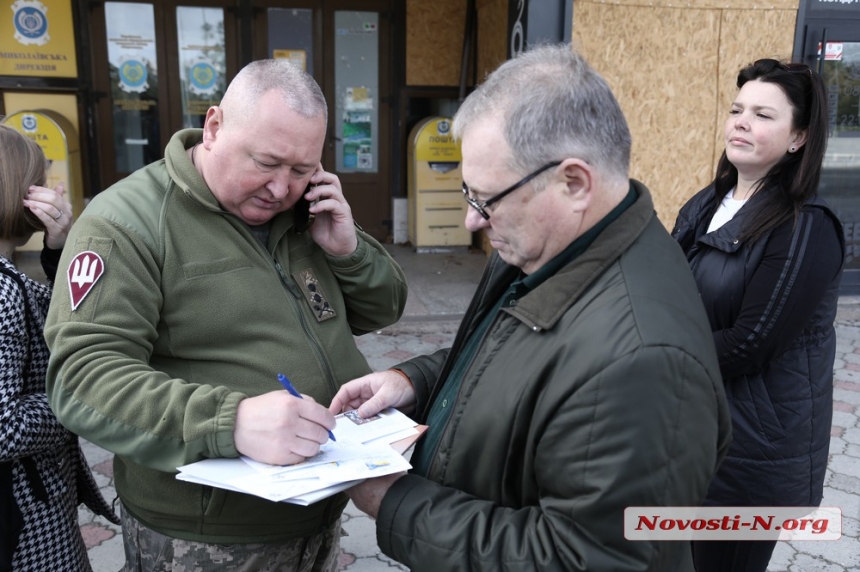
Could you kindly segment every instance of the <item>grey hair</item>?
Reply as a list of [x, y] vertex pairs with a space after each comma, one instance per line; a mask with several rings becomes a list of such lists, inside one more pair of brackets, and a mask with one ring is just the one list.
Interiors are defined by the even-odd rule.
[[549, 162], [574, 157], [582, 159], [615, 180], [628, 177], [631, 143], [630, 131], [617, 101], [605, 80], [568, 44], [536, 46], [503, 64], [489, 75], [481, 85], [467, 97], [453, 118], [453, 135], [459, 140], [472, 124], [494, 114], [503, 121], [503, 133], [511, 154], [509, 161], [512, 168], [525, 174]]
[[239, 117], [247, 117], [250, 110], [263, 94], [271, 90], [277, 90], [288, 107], [306, 118], [321, 117], [327, 122], [328, 110], [324, 95], [314, 78], [286, 59], [264, 59], [254, 61], [242, 68], [229, 85], [221, 101], [220, 106], [232, 112], [237, 112]]

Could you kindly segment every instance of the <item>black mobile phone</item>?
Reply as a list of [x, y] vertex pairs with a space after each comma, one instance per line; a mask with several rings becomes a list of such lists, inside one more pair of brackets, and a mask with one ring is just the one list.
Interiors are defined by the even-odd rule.
[[307, 230], [313, 223], [315, 215], [309, 212], [311, 202], [305, 198], [305, 194], [315, 185], [309, 184], [304, 191], [302, 196], [293, 207], [294, 213], [294, 225], [297, 233], [300, 234]]

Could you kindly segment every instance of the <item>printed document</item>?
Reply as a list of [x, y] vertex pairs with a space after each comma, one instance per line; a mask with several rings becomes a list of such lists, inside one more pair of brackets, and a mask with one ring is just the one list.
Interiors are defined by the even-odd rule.
[[318, 454], [301, 463], [285, 466], [272, 465], [255, 461], [247, 457], [210, 459], [178, 467], [177, 479], [255, 495], [269, 500], [307, 505], [342, 491], [366, 479], [409, 470], [411, 466], [402, 454], [421, 436], [427, 426], [419, 426], [407, 416], [391, 408], [364, 420], [353, 411], [337, 415], [334, 432], [337, 441], [330, 441], [322, 445]]

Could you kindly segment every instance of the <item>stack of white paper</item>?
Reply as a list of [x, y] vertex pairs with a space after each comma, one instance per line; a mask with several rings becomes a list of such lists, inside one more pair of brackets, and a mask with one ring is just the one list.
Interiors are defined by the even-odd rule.
[[255, 495], [271, 500], [307, 505], [346, 489], [366, 479], [409, 470], [411, 466], [401, 453], [391, 447], [391, 443], [421, 434], [415, 422], [396, 410], [388, 409], [371, 418], [362, 419], [353, 411], [336, 416], [337, 423], [333, 432], [337, 441], [324, 444], [317, 455], [299, 464], [286, 466], [267, 465], [245, 457], [226, 459], [209, 459], [179, 467], [176, 479]]

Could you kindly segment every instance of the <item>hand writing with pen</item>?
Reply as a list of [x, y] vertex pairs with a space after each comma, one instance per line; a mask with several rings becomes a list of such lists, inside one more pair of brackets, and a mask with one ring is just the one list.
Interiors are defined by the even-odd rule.
[[284, 376], [286, 382], [279, 380], [287, 391], [279, 390], [243, 399], [237, 407], [234, 441], [237, 452], [260, 462], [279, 465], [290, 465], [298, 463], [317, 454], [321, 445], [334, 438], [331, 431], [335, 426], [334, 415], [308, 395], [301, 395]]

